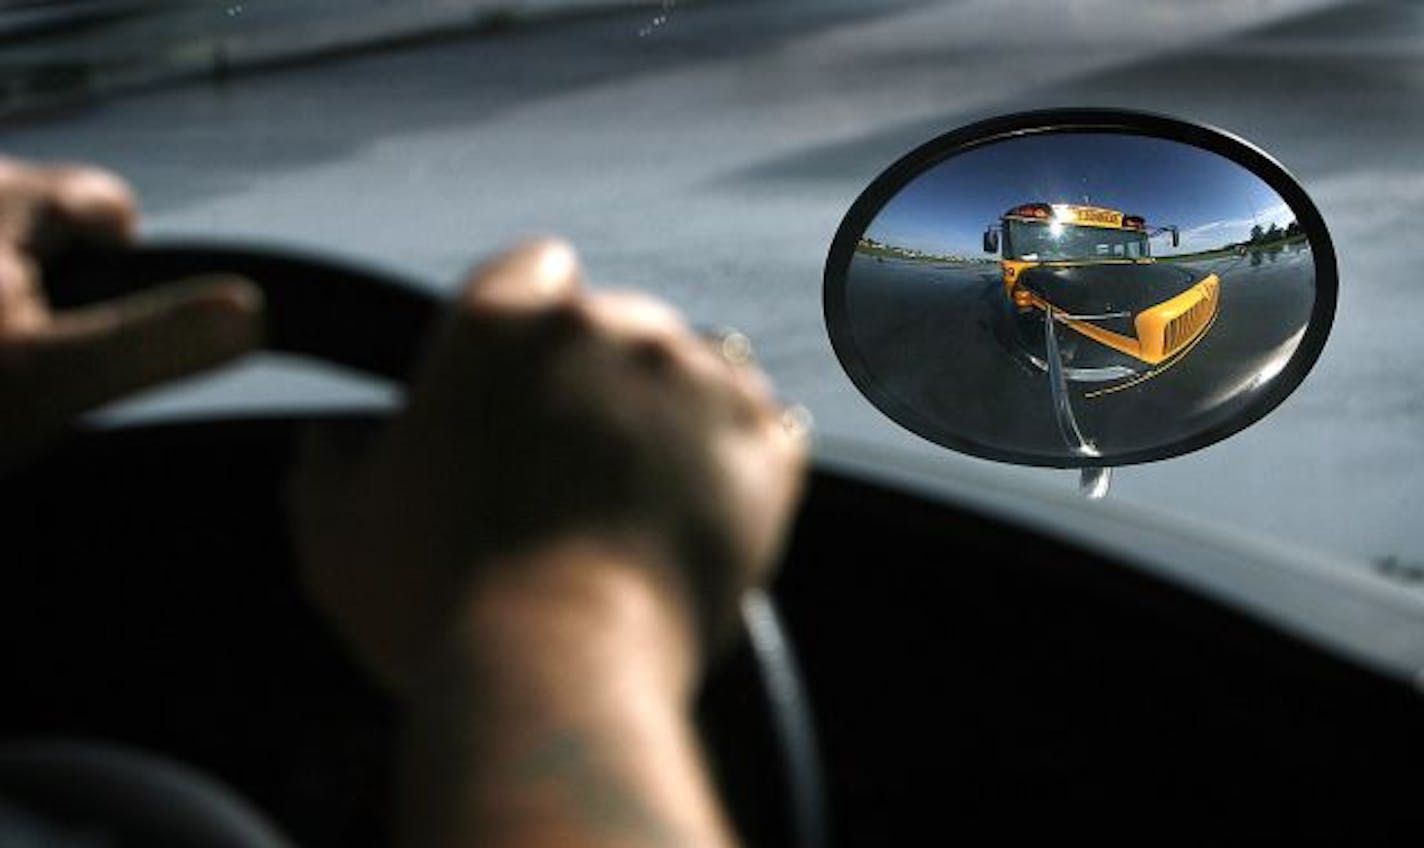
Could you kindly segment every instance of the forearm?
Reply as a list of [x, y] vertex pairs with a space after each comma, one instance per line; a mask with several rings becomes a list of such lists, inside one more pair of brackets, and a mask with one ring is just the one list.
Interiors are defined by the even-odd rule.
[[520, 580], [480, 590], [464, 606], [449, 656], [428, 677], [410, 718], [404, 752], [402, 843], [409, 848], [473, 846], [726, 846], [734, 842], [706, 773], [691, 719], [691, 700], [698, 673], [695, 637], [684, 616], [676, 615], [645, 574], [603, 551], [565, 548], [519, 564]]

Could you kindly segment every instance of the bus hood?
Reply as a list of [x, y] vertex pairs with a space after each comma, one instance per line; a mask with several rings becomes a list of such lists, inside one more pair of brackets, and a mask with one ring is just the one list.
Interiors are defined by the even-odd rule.
[[1091, 315], [1115, 312], [1135, 313], [1181, 294], [1206, 276], [1178, 265], [1160, 262], [1102, 263], [1034, 266], [1020, 273], [1019, 284], [1060, 310], [1074, 314]]

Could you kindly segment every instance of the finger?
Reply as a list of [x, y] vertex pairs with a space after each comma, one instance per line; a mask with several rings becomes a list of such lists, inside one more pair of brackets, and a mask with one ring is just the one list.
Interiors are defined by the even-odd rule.
[[700, 331], [703, 350], [716, 369], [728, 380], [731, 388], [748, 410], [764, 420], [768, 420], [780, 414], [782, 410], [769, 377], [757, 364], [753, 344], [745, 334], [728, 327]]
[[579, 290], [581, 272], [577, 256], [571, 246], [558, 239], [544, 238], [525, 242], [485, 263], [471, 275], [461, 299], [462, 305], [476, 312], [534, 311], [568, 300]]
[[41, 226], [63, 228], [59, 233], [43, 232], [35, 234], [41, 239], [64, 238], [72, 235], [110, 241], [128, 241], [136, 234], [138, 220], [138, 206], [132, 190], [124, 180], [111, 172], [89, 167], [62, 166], [42, 169], [41, 178], [46, 188], [51, 215], [40, 222]]
[[43, 294], [39, 287], [39, 270], [33, 259], [23, 254], [19, 250], [0, 245], [0, 340], [33, 334], [41, 329], [48, 321], [48, 311]]
[[641, 292], [628, 290], [606, 289], [589, 294], [584, 301], [584, 307], [596, 326], [625, 341], [635, 341], [641, 339], [691, 339], [692, 335], [680, 313], [667, 302]]
[[56, 315], [44, 333], [28, 341], [31, 363], [53, 410], [64, 416], [71, 416], [135, 391], [194, 374], [230, 360], [259, 346], [263, 335], [261, 291], [251, 281], [225, 274], [186, 280], [123, 299]]
[[814, 430], [814, 416], [808, 408], [800, 404], [793, 404], [783, 409], [778, 417], [778, 424], [788, 440], [797, 447], [803, 459], [809, 450]]
[[38, 256], [50, 255], [75, 242], [120, 243], [131, 240], [137, 229], [138, 207], [132, 191], [121, 178], [104, 170], [74, 166], [36, 167], [14, 160], [0, 159], [0, 241]]

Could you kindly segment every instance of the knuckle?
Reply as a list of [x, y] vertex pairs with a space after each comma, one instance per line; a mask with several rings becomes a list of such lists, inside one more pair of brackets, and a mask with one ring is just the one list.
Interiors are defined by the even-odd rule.
[[665, 373], [673, 371], [678, 363], [679, 357], [675, 344], [667, 338], [650, 337], [636, 340], [631, 345], [631, 357], [634, 362], [650, 370]]
[[53, 172], [52, 190], [59, 204], [68, 211], [91, 214], [102, 213], [108, 214], [129, 212], [133, 207], [135, 202], [133, 193], [127, 182], [113, 173], [95, 168], [75, 166], [61, 166]]
[[545, 319], [551, 330], [564, 335], [585, 335], [594, 331], [598, 323], [597, 317], [584, 298], [569, 298], [554, 303], [546, 310]]
[[34, 169], [18, 160], [7, 156], [0, 156], [0, 190], [11, 192], [30, 188], [34, 180]]
[[710, 386], [725, 387], [730, 381], [731, 375], [724, 361], [706, 344], [699, 339], [694, 339], [678, 346], [682, 360], [689, 375], [701, 383]]
[[756, 403], [769, 411], [775, 411], [779, 409], [776, 398], [772, 380], [763, 370], [757, 367], [743, 367], [737, 370], [737, 379], [744, 392]]
[[589, 297], [590, 304], [599, 316], [601, 324], [616, 334], [675, 336], [686, 332], [685, 324], [679, 312], [667, 302], [646, 293], [632, 290], [615, 289], [597, 292]]
[[10, 212], [31, 248], [41, 251], [49, 250], [76, 237], [89, 237], [105, 240], [128, 240], [137, 228], [138, 215], [136, 200], [127, 183], [112, 173], [94, 168], [75, 166], [50, 166], [41, 168], [22, 168], [21, 187], [16, 189]]

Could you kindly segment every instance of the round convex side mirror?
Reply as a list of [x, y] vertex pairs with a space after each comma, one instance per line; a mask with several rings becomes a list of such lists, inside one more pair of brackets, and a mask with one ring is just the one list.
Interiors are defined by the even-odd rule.
[[1052, 110], [999, 117], [946, 134], [905, 155], [872, 183], [850, 209], [836, 235], [825, 270], [824, 306], [831, 342], [846, 372], [868, 400], [900, 425], [947, 448], [991, 459], [1038, 466], [1100, 468], [1158, 460], [1206, 447], [1261, 419], [1299, 385], [1322, 351], [1333, 319], [1338, 282], [1333, 247], [1320, 214], [1296, 181], [1266, 153], [1224, 132], [1161, 116], [1114, 110]]

